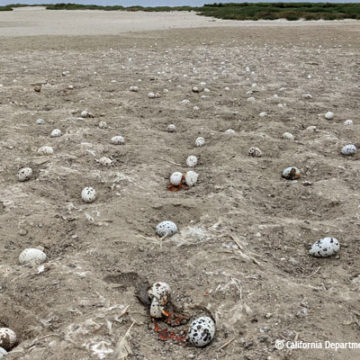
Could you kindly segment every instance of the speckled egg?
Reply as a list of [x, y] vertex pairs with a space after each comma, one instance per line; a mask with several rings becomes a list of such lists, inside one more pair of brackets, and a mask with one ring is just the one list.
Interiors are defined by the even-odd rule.
[[156, 233], [161, 237], [167, 236], [171, 236], [178, 232], [178, 230], [177, 226], [174, 222], [170, 221], [161, 221], [156, 227]]
[[153, 298], [151, 302], [150, 309], [150, 316], [157, 319], [162, 318], [163, 315], [164, 305], [161, 305], [159, 300], [157, 298]]
[[187, 166], [191, 167], [195, 167], [197, 164], [198, 160], [196, 156], [192, 155], [191, 155], [187, 157], [186, 162]]
[[95, 201], [96, 197], [96, 192], [94, 188], [90, 187], [86, 187], [82, 190], [81, 195], [81, 197], [83, 201], [87, 203], [91, 203]]
[[167, 283], [163, 282], [155, 282], [152, 286], [148, 291], [148, 295], [151, 299], [155, 298], [161, 301], [161, 304], [164, 305], [167, 303], [170, 298], [171, 294], [171, 289], [169, 285]]
[[169, 126], [168, 124], [167, 131], [171, 133], [176, 132], [176, 126], [174, 124], [170, 124]]
[[330, 120], [334, 118], [334, 113], [330, 111], [325, 114], [325, 118], [328, 120]]
[[56, 129], [52, 130], [52, 131], [50, 135], [52, 137], [59, 137], [63, 134], [62, 133], [60, 129]]
[[202, 137], [198, 137], [195, 141], [195, 145], [198, 147], [204, 146], [205, 144], [205, 139]]
[[8, 328], [4, 327], [1, 327], [0, 330], [0, 345], [5, 351], [9, 351], [15, 346], [17, 342], [17, 338], [16, 333], [12, 330]]
[[37, 152], [42, 155], [50, 155], [54, 153], [54, 151], [52, 147], [48, 146], [43, 146], [39, 148]]
[[188, 338], [191, 344], [197, 347], [204, 347], [210, 343], [213, 339], [215, 334], [216, 328], [215, 322], [209, 317], [203, 316], [194, 320], [190, 325], [188, 333]]
[[175, 186], [179, 186], [181, 183], [183, 176], [184, 175], [180, 172], [175, 172], [171, 174], [170, 179], [170, 183]]
[[32, 169], [27, 167], [28, 168], [23, 168], [18, 171], [17, 175], [18, 181], [23, 182], [30, 180], [33, 174], [33, 173]]
[[191, 187], [195, 185], [198, 179], [199, 174], [195, 172], [190, 170], [191, 171], [186, 172], [184, 178], [185, 176], [185, 183], [190, 187]]
[[347, 156], [356, 154], [357, 150], [357, 148], [356, 146], [352, 144], [347, 144], [349, 145], [346, 145], [342, 148], [341, 153], [343, 155]]
[[8, 353], [3, 347], [0, 347], [0, 360], [6, 359], [5, 358]]
[[121, 136], [115, 136], [111, 138], [111, 144], [118, 145], [124, 145], [125, 143], [125, 141], [123, 137]]
[[328, 257], [336, 254], [340, 250], [340, 246], [339, 241], [335, 238], [330, 237], [326, 237], [324, 238], [319, 240], [314, 243], [309, 251], [310, 255], [317, 257]]
[[262, 151], [257, 147], [250, 147], [248, 151], [248, 155], [254, 157], [261, 157], [262, 155]]
[[44, 262], [45, 262], [47, 257], [45, 253], [39, 249], [33, 248], [28, 248], [24, 250], [23, 250], [19, 256], [19, 263], [23, 265], [28, 265], [32, 266], [40, 264]]
[[295, 167], [289, 167], [285, 169], [282, 174], [282, 177], [288, 180], [293, 180], [297, 179], [301, 177], [301, 174], [299, 169]]

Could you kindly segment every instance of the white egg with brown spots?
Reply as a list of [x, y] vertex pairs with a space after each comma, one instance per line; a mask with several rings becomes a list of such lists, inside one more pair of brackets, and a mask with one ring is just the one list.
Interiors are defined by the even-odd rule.
[[338, 253], [340, 249], [340, 245], [339, 241], [335, 238], [331, 237], [326, 237], [324, 238], [319, 240], [314, 243], [309, 251], [310, 255], [317, 257], [329, 257], [334, 255]]
[[252, 157], [261, 157], [262, 155], [262, 151], [257, 147], [250, 147], [248, 151], [248, 155]]
[[350, 144], [346, 145], [342, 148], [341, 153], [342, 155], [349, 156], [356, 154], [357, 150], [357, 147], [353, 144]]
[[193, 345], [197, 347], [204, 347], [208, 345], [213, 339], [215, 335], [216, 327], [214, 320], [211, 317], [203, 316], [196, 319], [191, 323], [189, 328], [188, 335], [189, 342]]
[[81, 197], [83, 201], [87, 203], [91, 203], [95, 201], [96, 197], [96, 191], [94, 188], [90, 187], [86, 187], [82, 190], [81, 195]]
[[27, 181], [31, 179], [33, 174], [33, 170], [31, 168], [27, 167], [25, 168], [23, 168], [18, 171], [17, 176], [19, 182], [23, 182]]
[[168, 236], [166, 237], [171, 236], [178, 232], [178, 230], [177, 226], [174, 222], [170, 221], [161, 221], [156, 227], [156, 233], [161, 237]]

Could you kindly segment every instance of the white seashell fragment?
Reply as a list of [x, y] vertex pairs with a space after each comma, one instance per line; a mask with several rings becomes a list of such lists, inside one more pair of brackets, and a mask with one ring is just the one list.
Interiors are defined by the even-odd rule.
[[191, 170], [185, 173], [185, 183], [190, 187], [194, 186], [196, 184], [199, 175], [194, 171], [191, 171]]
[[156, 227], [156, 233], [161, 237], [168, 236], [166, 237], [171, 236], [178, 232], [178, 230], [177, 226], [174, 222], [170, 221], [161, 221]]
[[28, 168], [23, 168], [18, 171], [17, 175], [18, 181], [23, 182], [30, 180], [33, 174], [33, 173], [32, 169], [27, 167]]
[[190, 325], [188, 333], [188, 338], [191, 344], [197, 347], [204, 347], [210, 343], [213, 339], [215, 334], [216, 328], [215, 322], [209, 317], [203, 316], [194, 320]]
[[176, 132], [176, 126], [174, 124], [170, 124], [169, 126], [168, 124], [167, 131], [171, 133]]
[[50, 137], [60, 137], [62, 134], [61, 130], [59, 129], [55, 129], [51, 132]]
[[315, 132], [317, 131], [317, 127], [315, 126], [308, 126], [305, 130], [305, 131], [310, 133]]
[[195, 141], [195, 145], [198, 147], [204, 146], [205, 144], [205, 139], [202, 137], [198, 137]]
[[124, 145], [125, 143], [125, 141], [123, 137], [121, 136], [115, 136], [111, 138], [111, 144], [116, 145]]
[[186, 160], [186, 162], [187, 166], [191, 167], [195, 167], [197, 164], [198, 160], [196, 156], [194, 155], [190, 155]]
[[39, 118], [39, 119], [36, 120], [36, 124], [38, 125], [42, 125], [46, 123], [45, 122], [44, 119]]
[[325, 118], [328, 120], [330, 120], [334, 118], [334, 113], [329, 111], [329, 113], [328, 111], [325, 115]]
[[99, 164], [101, 164], [103, 166], [111, 166], [113, 162], [110, 158], [107, 157], [103, 157], [98, 160]]
[[350, 120], [345, 120], [344, 123], [345, 126], [352, 126], [353, 125], [353, 121], [349, 119]]
[[261, 157], [262, 155], [262, 151], [257, 147], [250, 147], [248, 151], [248, 155], [254, 157]]
[[288, 180], [293, 180], [297, 179], [301, 177], [301, 174], [299, 169], [295, 167], [289, 167], [285, 169], [282, 174], [282, 177]]
[[53, 148], [49, 146], [43, 146], [39, 148], [37, 152], [41, 155], [50, 155], [54, 153]]
[[151, 98], [152, 99], [156, 97], [156, 94], [154, 92], [150, 92], [147, 94], [148, 98]]
[[39, 249], [33, 248], [28, 248], [24, 250], [23, 250], [19, 256], [19, 260], [20, 264], [25, 265], [33, 266], [34, 265], [38, 265], [46, 261], [46, 257], [47, 258], [45, 253]]
[[282, 138], [285, 139], [292, 141], [295, 139], [294, 135], [288, 132], [284, 132], [282, 135]]
[[183, 176], [184, 175], [180, 172], [174, 172], [170, 177], [170, 183], [175, 186], [179, 186], [181, 183]]
[[17, 337], [15, 332], [9, 328], [4, 327], [0, 327], [0, 347], [4, 349], [5, 351], [6, 352], [2, 351], [0, 352], [0, 356], [7, 354], [7, 351], [9, 351], [16, 345], [17, 341]]
[[340, 246], [339, 241], [335, 238], [330, 237], [326, 237], [324, 238], [319, 240], [314, 243], [309, 251], [310, 255], [317, 257], [328, 257], [336, 254], [340, 250]]
[[303, 94], [302, 96], [303, 98], [309, 100], [307, 99], [312, 99], [312, 95], [307, 93], [308, 94]]
[[353, 144], [350, 144], [346, 145], [342, 148], [341, 153], [343, 155], [348, 156], [356, 154], [357, 151], [357, 147]]
[[255, 97], [250, 97], [246, 99], [248, 100], [246, 101], [252, 102], [256, 101]]
[[130, 86], [129, 90], [132, 92], [138, 92], [138, 86]]
[[94, 188], [90, 187], [86, 187], [82, 190], [81, 195], [81, 197], [83, 201], [87, 203], [91, 203], [95, 201], [96, 197], [96, 192]]
[[263, 117], [267, 116], [267, 112], [262, 112], [258, 115], [261, 117]]

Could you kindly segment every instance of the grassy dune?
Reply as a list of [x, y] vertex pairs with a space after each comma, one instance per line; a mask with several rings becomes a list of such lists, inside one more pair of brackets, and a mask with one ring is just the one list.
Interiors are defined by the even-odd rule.
[[[300, 19], [313, 20], [317, 20], [322, 19], [326, 20], [347, 19], [360, 19], [360, 4], [341, 4], [319, 3], [259, 3], [253, 4], [249, 3], [235, 4], [225, 4], [217, 3], [205, 5], [202, 7], [192, 7], [188, 6], [176, 7], [147, 7], [135, 6], [131, 7], [115, 6], [80, 5], [81, 4], [61, 3], [62, 4], [45, 5], [48, 10], [82, 10], [87, 9], [92, 10], [94, 9], [107, 11], [112, 10], [137, 11], [159, 12], [160, 11], [194, 11], [201, 15], [223, 19], [248, 20], [266, 19], [271, 20], [282, 18], [289, 20], [296, 20]], [[11, 11], [13, 7], [25, 5], [16, 4], [3, 7], [0, 7], [0, 11]]]

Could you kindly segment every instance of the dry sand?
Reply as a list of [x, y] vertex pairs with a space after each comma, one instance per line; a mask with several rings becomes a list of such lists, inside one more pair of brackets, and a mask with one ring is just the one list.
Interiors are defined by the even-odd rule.
[[[360, 25], [355, 22], [257, 25], [127, 33], [117, 36], [21, 36], [57, 32], [66, 35], [74, 31], [54, 22], [67, 17], [66, 24], [76, 22], [77, 34], [114, 34], [126, 30], [165, 29], [170, 25], [184, 27], [223, 24], [191, 14], [146, 14], [79, 12], [18, 11], [1, 15], [0, 69], [0, 153], [1, 157], [0, 218], [0, 324], [16, 330], [20, 342], [6, 360], [121, 359], [113, 351], [133, 323], [128, 339], [129, 359], [252, 359], [359, 359], [360, 350], [275, 350], [275, 339], [307, 341], [359, 342], [359, 296], [360, 284], [359, 245], [360, 155], [345, 159], [340, 154], [341, 145], [359, 142], [359, 73]], [[194, 315], [208, 308], [217, 319], [217, 336], [209, 347], [201, 349], [158, 340], [146, 310], [134, 296], [134, 282], [139, 276], [168, 282], [174, 290], [173, 299]], [[187, 170], [185, 160], [190, 153], [199, 156], [199, 183], [188, 191], [170, 192], [166, 189], [170, 172]], [[307, 251], [311, 243], [325, 236], [337, 237], [342, 245], [339, 256], [327, 259], [310, 258]], [[18, 255], [24, 248], [41, 246], [48, 256], [44, 272], [18, 265]], [[160, 242], [153, 232], [157, 223], [167, 218], [178, 223], [181, 234]], [[298, 166], [304, 176], [296, 183], [280, 179], [281, 171], [288, 166]], [[80, 197], [82, 188], [89, 185], [96, 188], [98, 197], [94, 204], [83, 204]], [[16, 182], [17, 170], [30, 165], [35, 171], [35, 179], [25, 183]], [[44, 145], [54, 146], [54, 156], [38, 156], [37, 149]], [[250, 146], [259, 146], [263, 152], [262, 158], [251, 158], [246, 154]], [[126, 138], [126, 146], [110, 145], [111, 136], [122, 134]], [[115, 161], [111, 168], [102, 168], [96, 160], [106, 155]], [[211, 92], [196, 94], [190, 90], [203, 81]], [[139, 19], [138, 25], [116, 24], [117, 18]], [[95, 116], [81, 121], [76, 118], [86, 108]], [[206, 146], [194, 148], [196, 136], [205, 136]], [[49, 134], [55, 128], [62, 129], [63, 137], [50, 139]], [[293, 133], [296, 141], [283, 140], [281, 136], [286, 131]], [[166, 128], [171, 122], [177, 126], [177, 133], [167, 133]], [[148, 91], [160, 92], [161, 98], [147, 99]], [[323, 114], [329, 110], [335, 113], [334, 120], [325, 120]], [[81, 25], [84, 20], [97, 25], [92, 29]], [[347, 118], [354, 121], [352, 128], [342, 125]], [[109, 129], [99, 129], [98, 122], [106, 121]], [[131, 85], [139, 86], [139, 93], [128, 92]], [[223, 134], [230, 127], [237, 132], [231, 136]], [[247, 102], [251, 88], [256, 102]], [[34, 125], [37, 118], [45, 119], [45, 125]], [[314, 133], [305, 129], [313, 124], [317, 127]], [[40, 94], [34, 91], [35, 85], [42, 85]], [[311, 93], [312, 99], [303, 99], [304, 93]], [[42, 14], [35, 22], [34, 13]], [[269, 116], [259, 117], [264, 110]]]

